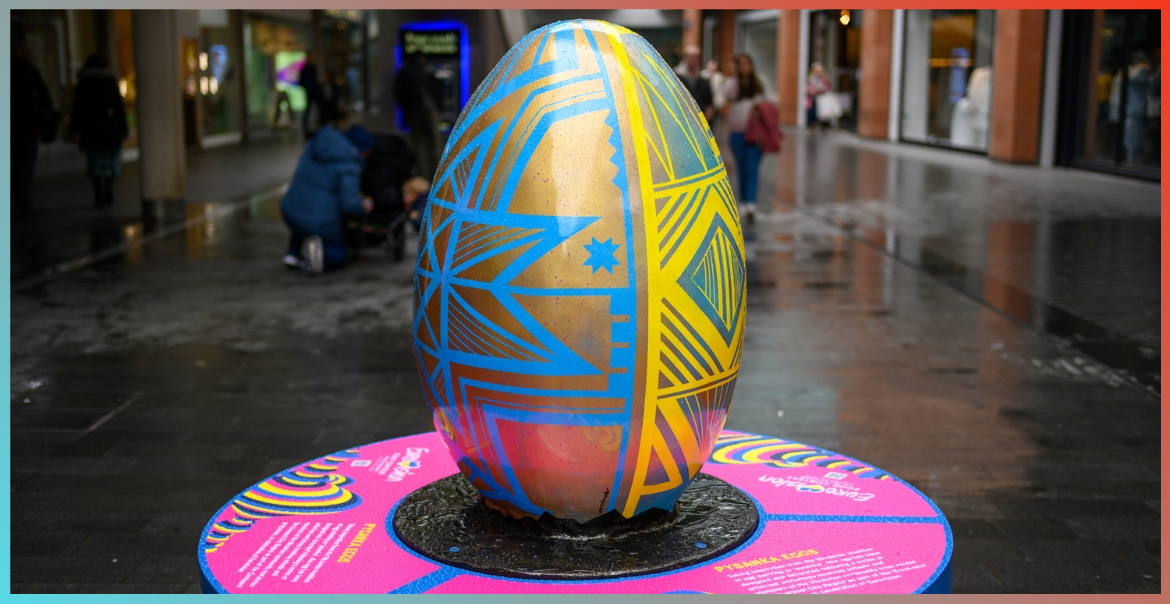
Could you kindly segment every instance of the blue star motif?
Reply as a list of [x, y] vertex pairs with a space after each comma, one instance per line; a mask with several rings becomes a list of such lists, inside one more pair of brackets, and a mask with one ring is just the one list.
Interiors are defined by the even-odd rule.
[[603, 268], [612, 274], [612, 267], [621, 263], [613, 256], [621, 244], [614, 244], [611, 238], [604, 242], [600, 242], [593, 237], [592, 243], [584, 246], [590, 254], [589, 259], [583, 265], [592, 267], [594, 273]]

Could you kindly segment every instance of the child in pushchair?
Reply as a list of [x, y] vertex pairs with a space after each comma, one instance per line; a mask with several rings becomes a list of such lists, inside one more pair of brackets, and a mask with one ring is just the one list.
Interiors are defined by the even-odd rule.
[[403, 197], [404, 205], [408, 208], [407, 218], [414, 228], [416, 233], [421, 232], [422, 217], [429, 197], [430, 183], [425, 179], [417, 176], [408, 180], [403, 186]]
[[388, 133], [374, 134], [375, 145], [367, 159], [361, 177], [361, 190], [373, 199], [374, 209], [362, 220], [351, 220], [347, 222], [345, 231], [348, 244], [355, 251], [380, 247], [389, 251], [397, 262], [404, 258], [405, 228], [409, 203], [405, 203], [404, 184], [412, 179], [415, 168], [415, 156], [400, 136]]

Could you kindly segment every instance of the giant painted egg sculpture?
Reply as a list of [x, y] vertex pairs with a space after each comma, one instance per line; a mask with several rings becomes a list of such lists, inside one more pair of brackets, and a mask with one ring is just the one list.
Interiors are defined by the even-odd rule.
[[534, 31], [512, 48], [475, 92], [455, 126], [436, 175], [421, 234], [416, 272], [414, 333], [417, 364], [435, 424], [461, 470], [490, 507], [514, 517], [550, 515], [584, 521], [615, 511], [628, 518], [654, 507], [670, 510], [710, 453], [731, 404], [740, 361], [745, 313], [745, 258], [736, 204], [714, 138], [693, 99], [654, 49], [631, 30], [599, 21], [560, 22]]

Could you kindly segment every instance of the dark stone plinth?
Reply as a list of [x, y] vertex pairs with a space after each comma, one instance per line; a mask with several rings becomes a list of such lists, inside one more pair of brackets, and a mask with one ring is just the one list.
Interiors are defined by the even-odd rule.
[[700, 473], [680, 498], [674, 511], [650, 510], [628, 520], [614, 512], [585, 523], [555, 519], [547, 514], [540, 519], [513, 519], [486, 508], [461, 473], [434, 482], [406, 496], [393, 516], [393, 530], [406, 545], [430, 558], [446, 564], [487, 574], [532, 579], [565, 580], [592, 580], [650, 574], [697, 564], [733, 550], [754, 532], [759, 520], [756, 506], [748, 496], [723, 480]]

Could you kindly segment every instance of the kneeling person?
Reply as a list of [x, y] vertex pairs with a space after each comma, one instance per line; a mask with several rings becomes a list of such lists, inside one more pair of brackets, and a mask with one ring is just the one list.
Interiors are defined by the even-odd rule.
[[342, 221], [345, 216], [360, 217], [372, 209], [372, 202], [360, 194], [360, 179], [364, 158], [374, 146], [373, 135], [361, 125], [354, 125], [343, 134], [331, 126], [322, 127], [305, 148], [288, 189], [281, 203], [281, 216], [292, 232], [288, 250], [284, 259], [286, 265], [316, 273], [345, 266], [348, 254], [342, 235]]

